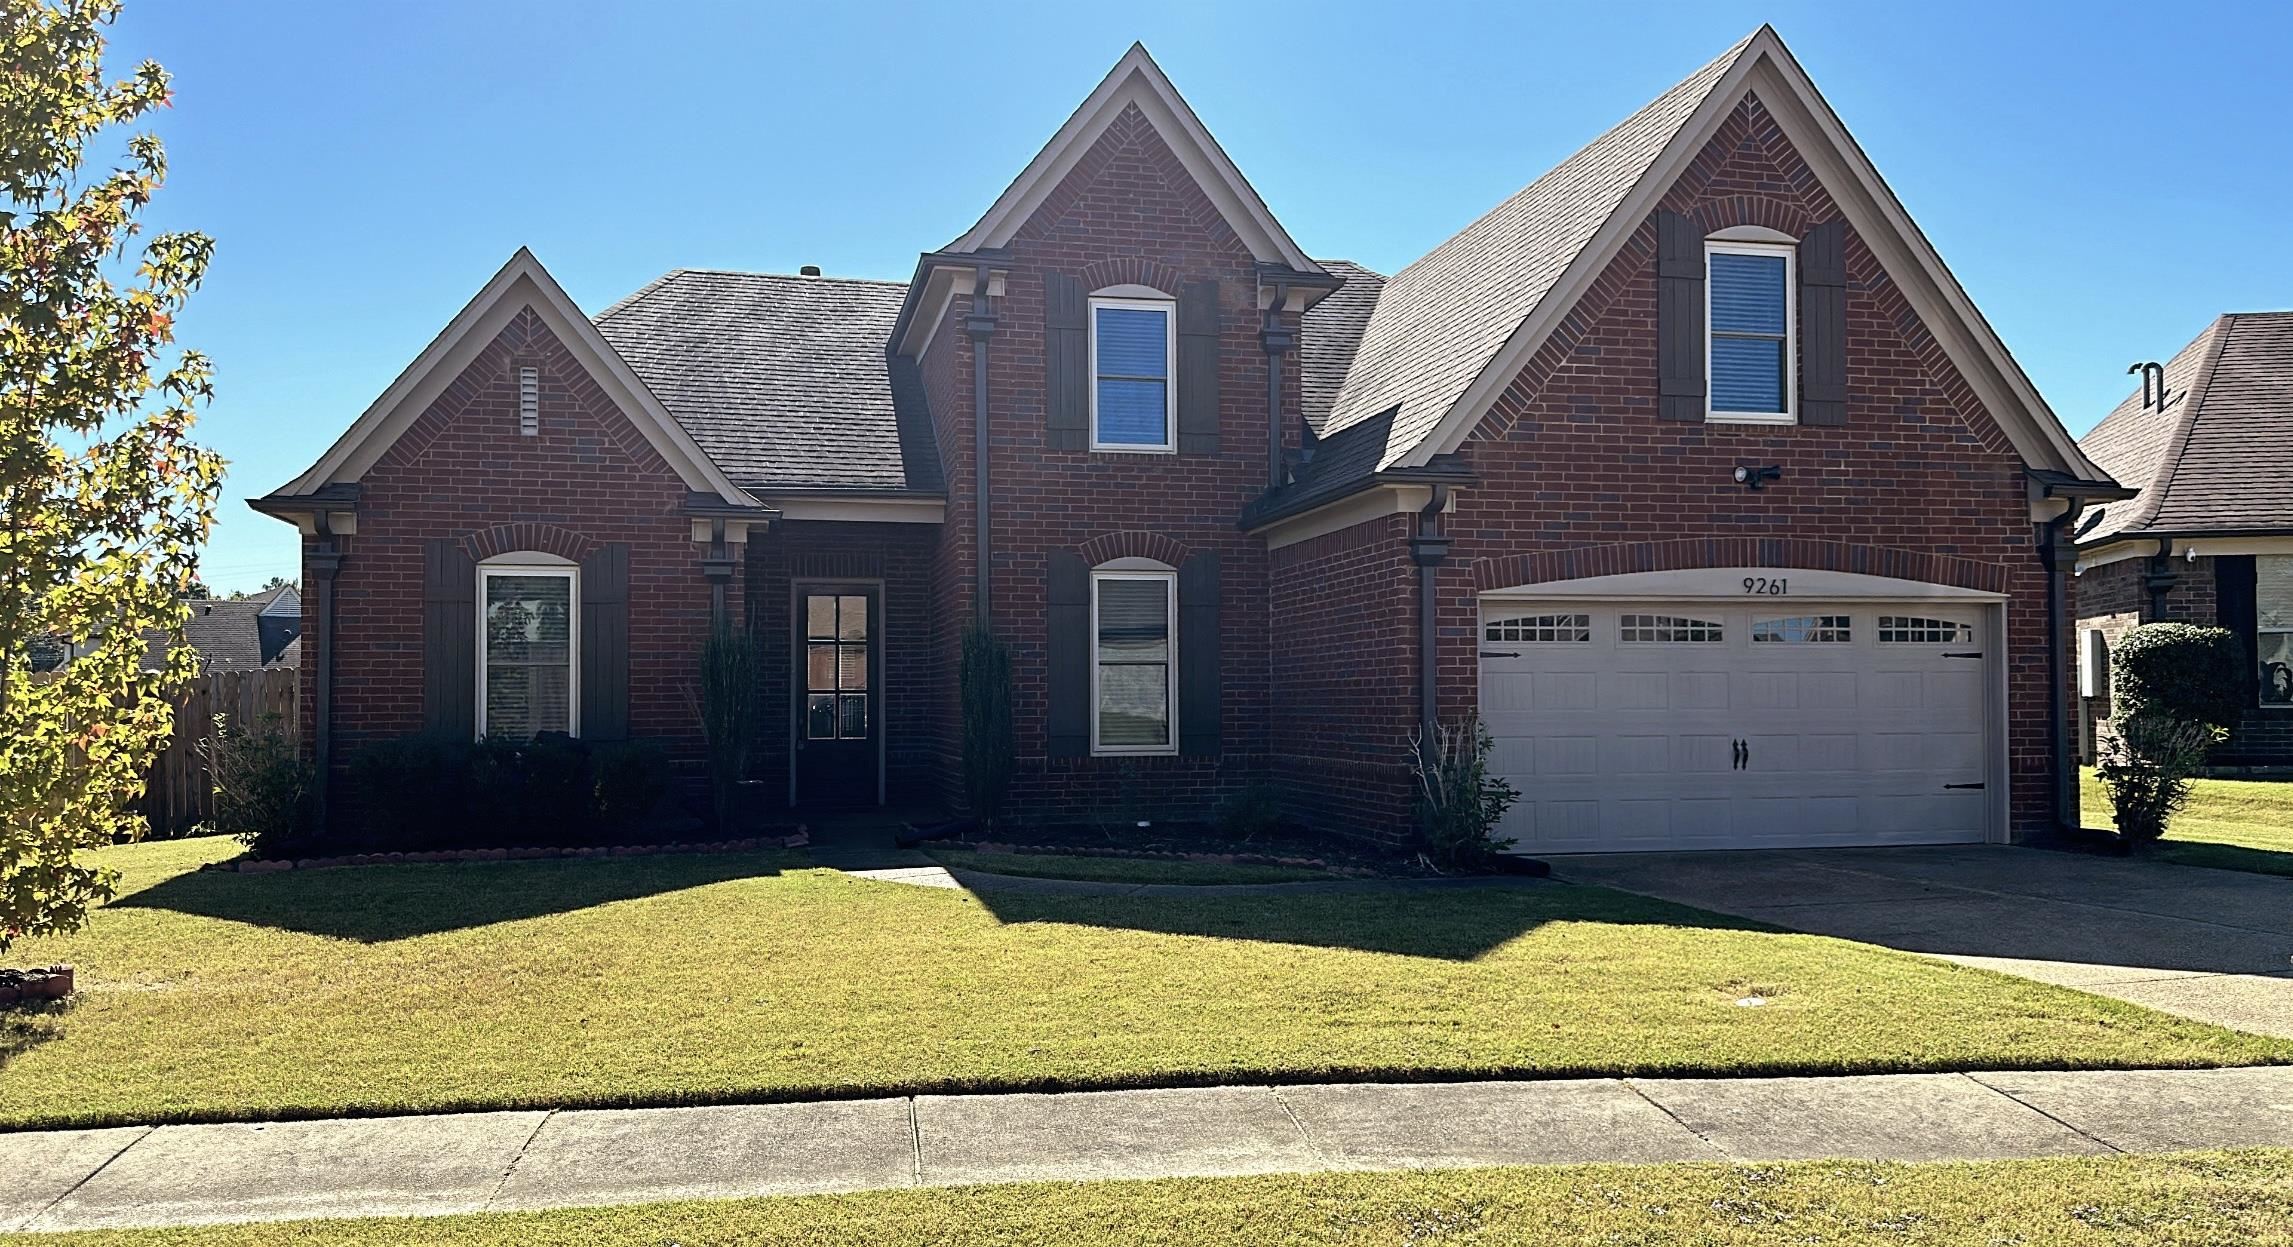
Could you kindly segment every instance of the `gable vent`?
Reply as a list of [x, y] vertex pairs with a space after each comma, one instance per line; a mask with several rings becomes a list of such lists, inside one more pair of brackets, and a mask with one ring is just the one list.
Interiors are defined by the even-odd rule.
[[539, 436], [539, 382], [538, 367], [525, 367], [520, 369], [519, 386], [519, 432], [521, 436]]

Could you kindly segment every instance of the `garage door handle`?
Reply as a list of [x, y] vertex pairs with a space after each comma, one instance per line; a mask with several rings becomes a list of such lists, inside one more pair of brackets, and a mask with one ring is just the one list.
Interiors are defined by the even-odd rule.
[[1986, 788], [1986, 783], [1976, 782], [1974, 783], [1956, 783], [1943, 785], [1946, 790], [1982, 790]]
[[1739, 770], [1748, 769], [1749, 750], [1747, 741], [1739, 739], [1732, 742], [1734, 754], [1734, 769]]
[[1984, 656], [1981, 652], [1946, 652], [1943, 656], [1947, 658], [1958, 659], [1972, 659], [1979, 660]]
[[1480, 651], [1480, 656], [1486, 658], [1517, 658], [1521, 656], [1518, 652], [1510, 652], [1488, 651]]

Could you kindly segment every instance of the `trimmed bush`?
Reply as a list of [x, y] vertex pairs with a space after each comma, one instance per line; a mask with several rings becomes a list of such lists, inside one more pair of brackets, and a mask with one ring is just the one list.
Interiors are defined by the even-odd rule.
[[2152, 712], [2113, 719], [2111, 730], [2104, 738], [2096, 772], [2111, 801], [2121, 837], [2142, 844], [2164, 836], [2171, 819], [2189, 797], [2190, 781], [2219, 737], [2219, 730], [2203, 723]]
[[2223, 628], [2174, 623], [2150, 623], [2133, 628], [2120, 639], [2112, 656], [2112, 718], [2164, 717], [2226, 729], [2235, 725], [2243, 711], [2247, 690], [2244, 654], [2233, 633]]
[[561, 733], [546, 733], [526, 742], [493, 737], [475, 744], [429, 733], [380, 742], [351, 757], [349, 775], [364, 814], [357, 834], [312, 848], [399, 851], [442, 849], [579, 846], [594, 843], [637, 843], [651, 837], [650, 820], [671, 787], [670, 763], [665, 749], [656, 742], [612, 742], [594, 746]]
[[1236, 792], [1221, 805], [1217, 818], [1217, 827], [1222, 836], [1238, 843], [1247, 843], [1262, 836], [1271, 836], [1283, 830], [1289, 821], [1283, 809], [1278, 789], [1269, 784], [1260, 783], [1250, 785]]
[[594, 780], [595, 813], [603, 838], [616, 842], [643, 827], [669, 794], [671, 767], [665, 748], [657, 741], [628, 741], [596, 745], [591, 751], [591, 770]]
[[975, 625], [966, 629], [962, 639], [960, 682], [963, 735], [963, 774], [969, 809], [982, 828], [993, 826], [1001, 815], [1015, 764], [1015, 741], [1012, 712], [1011, 664], [1008, 646]]

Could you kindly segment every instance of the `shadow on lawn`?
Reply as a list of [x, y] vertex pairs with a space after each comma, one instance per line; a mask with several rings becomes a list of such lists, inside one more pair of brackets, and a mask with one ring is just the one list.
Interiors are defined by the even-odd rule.
[[112, 901], [110, 907], [159, 909], [338, 938], [377, 943], [568, 912], [733, 880], [777, 875], [790, 860], [781, 854], [669, 854], [651, 857], [355, 867], [251, 875], [214, 871], [185, 873]]
[[2192, 841], [2176, 841], [2169, 839], [2154, 846], [2149, 854], [2158, 860], [2178, 865], [2234, 870], [2259, 874], [2293, 877], [2293, 852], [2277, 851], [2223, 843]]
[[1600, 888], [1548, 882], [1475, 880], [1448, 884], [1410, 884], [1243, 892], [1190, 888], [1112, 897], [1063, 896], [1015, 891], [978, 891], [973, 895], [1005, 924], [1044, 922], [1342, 949], [1470, 962], [1546, 924], [1560, 922], [1650, 925], [1719, 930], [1776, 931], [1772, 926]]

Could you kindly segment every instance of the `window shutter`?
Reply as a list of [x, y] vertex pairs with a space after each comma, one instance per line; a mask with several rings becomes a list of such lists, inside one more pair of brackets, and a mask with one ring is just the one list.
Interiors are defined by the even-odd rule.
[[629, 733], [629, 670], [628, 545], [621, 543], [603, 544], [581, 562], [581, 589], [579, 646], [580, 734], [593, 740], [623, 740]]
[[466, 741], [475, 735], [476, 625], [476, 564], [456, 538], [428, 539], [424, 545], [423, 635], [424, 729]]
[[1659, 415], [1660, 419], [1702, 423], [1706, 418], [1706, 313], [1703, 232], [1692, 218], [1670, 211], [1657, 212], [1658, 271]]
[[1178, 451], [1184, 454], [1217, 454], [1219, 449], [1220, 419], [1220, 329], [1219, 282], [1213, 280], [1186, 283], [1181, 289], [1176, 312], [1177, 363]]
[[1089, 388], [1091, 383], [1087, 328], [1087, 302], [1079, 279], [1061, 272], [1045, 272], [1045, 367], [1046, 445], [1050, 450], [1081, 451], [1089, 447]]
[[1220, 621], [1221, 597], [1221, 566], [1219, 553], [1205, 550], [1185, 560], [1178, 572], [1178, 720], [1180, 750], [1183, 756], [1216, 757], [1222, 753], [1220, 701], [1222, 645]]
[[1832, 220], [1812, 228], [1798, 246], [1800, 342], [1801, 423], [1811, 425], [1843, 425], [1846, 421], [1846, 281], [1843, 221]]
[[1090, 571], [1081, 554], [1067, 550], [1052, 550], [1048, 557], [1048, 619], [1046, 676], [1048, 755], [1052, 757], [1080, 757], [1089, 754], [1091, 672]]
[[2231, 632], [2242, 658], [2244, 701], [2248, 706], [2257, 704], [2261, 693], [2258, 648], [2258, 568], [2253, 555], [2232, 555], [2212, 558], [2216, 582], [2218, 625]]

